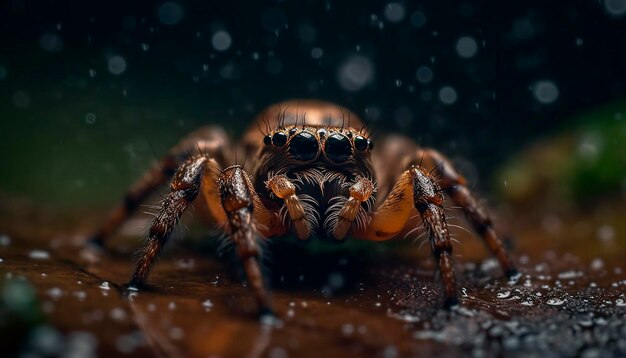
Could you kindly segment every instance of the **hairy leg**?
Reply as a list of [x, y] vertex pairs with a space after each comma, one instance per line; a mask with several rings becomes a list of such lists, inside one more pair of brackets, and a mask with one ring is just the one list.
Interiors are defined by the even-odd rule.
[[420, 214], [428, 233], [432, 252], [440, 272], [444, 291], [444, 303], [447, 308], [458, 303], [452, 257], [452, 247], [443, 205], [444, 199], [442, 192], [433, 177], [419, 167], [414, 167], [404, 172], [400, 177], [381, 206], [371, 216], [371, 221], [365, 228], [355, 231], [355, 235], [359, 238], [378, 241], [391, 239], [400, 233], [406, 225], [412, 212], [416, 209]]
[[203, 154], [210, 156], [223, 166], [230, 159], [225, 151], [228, 146], [228, 140], [224, 131], [215, 127], [206, 127], [195, 132], [176, 146], [165, 156], [128, 189], [121, 203], [113, 209], [106, 220], [92, 236], [89, 241], [99, 246], [104, 246], [105, 242], [138, 207], [154, 190], [168, 181], [174, 174], [179, 166], [194, 155]]
[[254, 214], [255, 206], [255, 202], [260, 202], [244, 170], [239, 166], [231, 166], [222, 172], [219, 179], [219, 185], [222, 204], [228, 218], [231, 237], [236, 246], [237, 254], [243, 265], [249, 282], [252, 287], [261, 315], [272, 314], [272, 307], [270, 297], [264, 285], [262, 272], [259, 265], [260, 251], [257, 241], [260, 237]]
[[448, 159], [436, 151], [429, 149], [419, 149], [410, 164], [417, 164], [423, 161], [426, 167], [430, 167], [434, 168], [434, 172], [438, 178], [439, 184], [457, 205], [461, 207], [466, 216], [473, 226], [476, 232], [480, 235], [487, 246], [498, 260], [505, 274], [510, 278], [518, 274], [518, 272], [502, 241], [497, 234], [494, 228], [492, 220], [487, 211], [476, 199], [467, 187], [465, 178], [456, 171]]
[[150, 269], [155, 259], [172, 232], [186, 208], [191, 204], [198, 194], [204, 170], [209, 159], [205, 156], [199, 156], [189, 159], [180, 167], [170, 185], [171, 191], [161, 202], [161, 206], [154, 219], [150, 228], [148, 240], [141, 251], [135, 270], [129, 283], [129, 289], [140, 289], [143, 285], [146, 279]]

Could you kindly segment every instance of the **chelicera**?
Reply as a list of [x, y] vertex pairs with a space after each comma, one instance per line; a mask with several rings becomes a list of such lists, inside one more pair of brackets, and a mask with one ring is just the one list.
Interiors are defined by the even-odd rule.
[[195, 132], [173, 149], [128, 190], [123, 200], [93, 237], [93, 242], [102, 245], [154, 189], [170, 180], [170, 192], [162, 201], [149, 230], [149, 237], [141, 252], [129, 285], [132, 290], [142, 289], [151, 266], [185, 210], [193, 204], [202, 216], [222, 229], [228, 238], [233, 241], [262, 314], [272, 313], [272, 305], [259, 267], [260, 241], [292, 234], [302, 241], [317, 237], [342, 242], [348, 238], [378, 241], [400, 238], [422, 225], [426, 228], [432, 252], [441, 275], [445, 307], [456, 305], [458, 301], [452, 258], [452, 245], [444, 208], [444, 193], [463, 210], [476, 231], [496, 257], [507, 277], [515, 276], [517, 272], [486, 211], [467, 188], [465, 180], [443, 155], [431, 149], [420, 148], [410, 139], [400, 136], [389, 136], [378, 141], [375, 146], [360, 120], [353, 114], [333, 104], [317, 101], [294, 100], [271, 106], [261, 113], [237, 145], [249, 164], [250, 172], [233, 162], [232, 145], [222, 129], [214, 127], [203, 128]]

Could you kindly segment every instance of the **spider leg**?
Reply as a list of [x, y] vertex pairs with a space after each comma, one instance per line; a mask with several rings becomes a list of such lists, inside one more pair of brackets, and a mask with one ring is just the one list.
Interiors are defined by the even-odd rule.
[[379, 209], [372, 214], [370, 223], [364, 228], [355, 230], [354, 234], [358, 238], [377, 241], [390, 239], [401, 233], [414, 209], [418, 209], [428, 233], [432, 252], [440, 272], [444, 291], [444, 303], [447, 308], [458, 303], [454, 271], [452, 261], [452, 248], [450, 236], [443, 206], [444, 200], [443, 194], [435, 180], [430, 174], [418, 167], [412, 167], [402, 174]]
[[178, 222], [185, 209], [189, 206], [199, 193], [203, 173], [209, 158], [205, 156], [198, 156], [189, 159], [180, 167], [170, 185], [171, 191], [161, 202], [161, 206], [152, 223], [149, 232], [149, 237], [142, 250], [136, 265], [135, 270], [129, 283], [129, 289], [140, 289], [143, 285], [146, 279], [152, 264]]
[[260, 251], [257, 241], [260, 237], [254, 214], [256, 210], [263, 207], [255, 204], [260, 202], [246, 173], [240, 166], [236, 165], [225, 169], [220, 175], [219, 184], [222, 205], [227, 215], [230, 228], [230, 235], [236, 246], [236, 252], [244, 267], [248, 280], [252, 286], [259, 309], [261, 315], [272, 314], [271, 302], [268, 292], [264, 286], [262, 273], [259, 264]]
[[306, 213], [303, 204], [296, 194], [296, 187], [286, 175], [275, 175], [268, 179], [266, 183], [267, 188], [278, 197], [284, 200], [286, 206], [292, 223], [296, 231], [296, 234], [299, 239], [304, 240], [310, 236], [312, 229], [306, 217]]
[[423, 160], [433, 166], [434, 170], [438, 177], [439, 184], [446, 192], [456, 204], [462, 208], [466, 216], [473, 226], [475, 231], [480, 235], [488, 248], [495, 256], [504, 272], [508, 278], [514, 277], [518, 272], [511, 258], [507, 252], [502, 241], [498, 236], [494, 228], [492, 220], [487, 211], [476, 199], [467, 187], [465, 178], [456, 171], [448, 159], [436, 151], [429, 149], [420, 149], [415, 156], [417, 161]]
[[195, 132], [172, 149], [128, 189], [121, 203], [113, 209], [106, 220], [92, 236], [89, 241], [100, 247], [104, 246], [106, 241], [138, 207], [155, 189], [164, 184], [173, 176], [179, 166], [195, 154], [206, 154], [212, 157], [223, 166], [229, 159], [226, 151], [228, 139], [224, 131], [216, 127], [206, 127]]

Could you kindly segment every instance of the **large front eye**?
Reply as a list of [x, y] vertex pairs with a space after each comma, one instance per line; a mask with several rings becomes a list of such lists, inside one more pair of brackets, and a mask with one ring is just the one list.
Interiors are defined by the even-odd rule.
[[300, 160], [304, 161], [308, 161], [314, 159], [317, 154], [319, 149], [319, 145], [317, 139], [310, 133], [303, 131], [291, 139], [289, 146], [289, 151], [294, 158]]
[[325, 152], [327, 157], [332, 161], [336, 163], [341, 163], [346, 161], [350, 156], [352, 151], [351, 146], [349, 139], [342, 135], [335, 133], [328, 138], [325, 143]]

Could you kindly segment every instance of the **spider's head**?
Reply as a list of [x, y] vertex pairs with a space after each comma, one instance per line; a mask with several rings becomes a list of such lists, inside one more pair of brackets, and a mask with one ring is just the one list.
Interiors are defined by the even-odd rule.
[[281, 150], [290, 155], [294, 160], [304, 162], [312, 162], [324, 157], [329, 162], [335, 164], [342, 164], [356, 157], [367, 157], [373, 148], [373, 143], [367, 136], [360, 131], [350, 128], [347, 129], [335, 127], [303, 127], [293, 126], [286, 128], [281, 128], [265, 136], [263, 141], [265, 146], [272, 149]]

